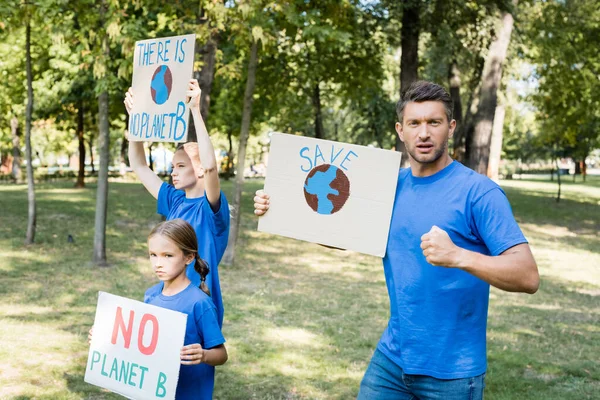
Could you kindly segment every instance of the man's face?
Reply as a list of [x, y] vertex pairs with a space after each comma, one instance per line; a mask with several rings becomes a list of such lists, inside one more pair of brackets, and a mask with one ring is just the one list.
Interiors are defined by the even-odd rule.
[[173, 184], [176, 189], [183, 190], [194, 186], [197, 181], [196, 173], [189, 157], [184, 150], [179, 150], [174, 153], [172, 164], [172, 171], [171, 175], [173, 179]]
[[396, 130], [400, 138], [404, 143], [407, 151], [413, 159], [419, 163], [426, 164], [432, 164], [439, 160], [447, 151], [449, 138], [452, 137], [456, 124], [455, 120], [448, 122], [444, 104], [438, 101], [428, 101], [424, 102], [411, 102], [405, 105], [402, 123], [396, 123]]

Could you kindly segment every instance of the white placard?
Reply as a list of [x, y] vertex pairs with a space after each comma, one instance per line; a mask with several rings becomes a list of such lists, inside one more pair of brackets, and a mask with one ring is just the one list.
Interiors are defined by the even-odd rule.
[[133, 399], [143, 400], [150, 399], [174, 400], [178, 380], [180, 364], [180, 350], [184, 343], [187, 318], [185, 314], [99, 291], [92, 341], [89, 352], [84, 381]]
[[195, 41], [195, 34], [145, 40], [136, 42], [134, 56], [132, 89], [134, 98], [134, 104], [129, 119], [128, 140], [135, 141], [168, 142], [181, 142], [187, 140], [189, 108], [185, 101], [185, 94], [188, 89], [188, 85], [193, 72]]
[[270, 210], [259, 219], [258, 230], [316, 243], [383, 257], [385, 254], [397, 182], [401, 156], [398, 152], [286, 134], [274, 133], [271, 137], [271, 144], [264, 191], [270, 196]]

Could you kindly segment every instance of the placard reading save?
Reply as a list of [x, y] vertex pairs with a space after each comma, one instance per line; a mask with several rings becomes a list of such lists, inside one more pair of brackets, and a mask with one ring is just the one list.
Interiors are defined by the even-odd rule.
[[270, 209], [259, 221], [258, 230], [335, 247], [383, 257], [385, 253], [401, 158], [398, 152], [286, 134], [274, 133], [272, 137], [265, 188], [270, 197]]
[[134, 98], [134, 105], [130, 115], [129, 122], [128, 139], [134, 141], [169, 142], [187, 141], [189, 107], [185, 102], [185, 96], [193, 71], [195, 40], [195, 34], [145, 40], [136, 42], [134, 56], [132, 89]]
[[99, 386], [133, 399], [174, 399], [178, 380], [180, 364], [180, 350], [183, 345], [187, 318], [185, 314], [99, 291], [98, 303], [84, 381]]

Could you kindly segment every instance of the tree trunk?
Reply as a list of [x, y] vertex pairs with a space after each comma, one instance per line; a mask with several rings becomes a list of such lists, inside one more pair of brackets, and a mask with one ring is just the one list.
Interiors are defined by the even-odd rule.
[[453, 105], [453, 117], [456, 121], [456, 128], [454, 133], [453, 142], [454, 153], [459, 146], [463, 138], [462, 133], [463, 122], [462, 113], [462, 104], [460, 94], [461, 82], [460, 71], [458, 68], [457, 62], [454, 60], [451, 64], [449, 70], [449, 74], [450, 94]]
[[503, 136], [503, 126], [505, 115], [505, 107], [499, 104], [496, 109], [493, 124], [493, 128], [490, 147], [490, 155], [487, 176], [494, 181], [498, 181], [499, 177], [499, 165], [501, 156]]
[[96, 170], [95, 169], [94, 157], [93, 148], [93, 137], [90, 133], [90, 139], [89, 137], [88, 145], [90, 157], [91, 164], [92, 174], [95, 174]]
[[560, 203], [561, 191], [561, 175], [558, 163], [558, 159], [556, 158], [557, 173], [558, 191], [556, 199], [557, 204], [559, 201]]
[[[198, 71], [194, 71], [194, 78], [198, 80], [199, 85], [201, 89], [200, 111], [205, 124], [208, 130], [208, 120], [210, 105], [210, 98], [216, 65], [216, 55], [220, 38], [219, 32], [215, 29], [211, 29], [210, 35], [208, 40], [204, 46], [196, 46], [196, 54], [202, 61], [202, 68]], [[192, 116], [190, 114], [189, 122], [188, 141], [197, 141], [195, 126]], [[210, 23], [205, 14], [204, 10], [201, 5], [195, 22], [199, 25], [204, 25]]]
[[220, 39], [220, 35], [216, 30], [212, 30], [208, 41], [205, 46], [201, 47], [201, 58], [204, 64], [198, 74], [198, 79], [200, 87], [202, 91], [201, 96], [201, 114], [206, 125], [209, 116], [210, 98], [216, 65], [216, 55]]
[[576, 182], [576, 176], [581, 174], [581, 164], [579, 160], [575, 159], [574, 160], [574, 167], [573, 182]]
[[152, 142], [150, 142], [148, 148], [148, 161], [149, 161], [148, 165], [150, 169], [150, 170], [154, 171], [153, 167], [153, 163], [152, 148], [154, 143]]
[[486, 175], [488, 166], [490, 150], [490, 145], [494, 115], [497, 103], [497, 91], [501, 83], [502, 71], [502, 65], [505, 59], [513, 26], [513, 16], [509, 13], [503, 12], [502, 14], [500, 30], [496, 38], [492, 41], [483, 72], [479, 107], [474, 119], [474, 130], [470, 142], [469, 151], [468, 166], [477, 172]]
[[233, 133], [231, 128], [228, 128], [227, 134], [228, 142], [227, 163], [225, 171], [225, 180], [230, 180], [228, 179], [234, 175], [232, 173], [234, 164], [233, 156], [234, 158], [233, 152], [232, 137], [232, 133]]
[[558, 163], [558, 156], [557, 152], [558, 146], [558, 144], [559, 143], [555, 144], [555, 152], [554, 156], [555, 160], [557, 173], [558, 191], [556, 199], [556, 203], [560, 202], [561, 192], [561, 174], [560, 167]]
[[470, 144], [474, 129], [473, 122], [473, 118], [477, 113], [478, 108], [481, 83], [481, 78], [483, 71], [485, 60], [481, 59], [481, 61], [478, 65], [476, 72], [473, 76], [468, 88], [470, 94], [462, 124], [455, 129], [454, 140], [453, 158], [466, 165], [469, 156]]
[[25, 244], [33, 244], [35, 238], [37, 214], [34, 183], [34, 175], [32, 161], [31, 134], [33, 105], [34, 97], [32, 83], [33, 78], [32, 73], [31, 48], [31, 29], [30, 22], [28, 19], [26, 29], [26, 62], [27, 84], [27, 97], [25, 133], [26, 154], [27, 166], [28, 196], [28, 220]]
[[324, 129], [323, 125], [321, 104], [319, 83], [317, 82], [313, 90], [313, 95], [312, 100], [315, 112], [315, 138], [320, 138], [320, 139], [324, 138]]
[[122, 139], [120, 153], [120, 173], [121, 175], [125, 175], [126, 169], [129, 165], [128, 153], [127, 148], [128, 150], [128, 141], [126, 137], [123, 137]]
[[257, 55], [258, 51], [258, 43], [253, 38], [250, 54], [248, 69], [248, 74], [244, 97], [244, 102], [239, 144], [237, 160], [235, 193], [233, 205], [234, 211], [228, 239], [228, 244], [222, 262], [225, 266], [234, 264], [236, 244], [239, 234], [239, 230], [241, 218], [241, 200], [244, 181], [244, 175], [246, 148], [250, 129], [253, 96], [258, 59]]
[[[403, 3], [403, 9], [401, 35], [401, 46], [402, 50], [400, 72], [400, 95], [414, 82], [418, 80], [418, 47], [420, 31], [420, 8], [419, 1], [410, 0]], [[396, 134], [396, 150], [401, 152], [401, 166], [406, 167], [409, 163], [409, 157], [403, 142], [399, 138]]]
[[84, 112], [83, 101], [80, 101], [79, 104], [77, 116], [77, 135], [78, 139], [79, 161], [79, 169], [77, 179], [75, 186], [77, 188], [81, 188], [85, 187], [85, 160], [86, 156], [84, 134]]
[[[99, 128], [98, 143], [98, 148], [100, 160], [97, 189], [95, 221], [93, 260], [94, 264], [101, 267], [107, 266], [106, 251], [106, 231], [107, 209], [108, 185], [109, 143], [109, 98], [107, 89], [100, 93], [98, 100], [98, 124]], [[107, 63], [109, 57], [109, 53], [108, 36], [105, 34], [102, 40], [102, 51], [101, 62]], [[103, 2], [101, 20], [104, 20], [104, 16], [106, 12], [106, 3]]]
[[16, 183], [21, 183], [22, 181], [21, 161], [20, 138], [20, 133], [18, 127], [18, 120], [15, 116], [11, 119], [11, 123], [12, 145], [13, 145], [12, 152], [13, 159], [12, 162], [12, 176]]

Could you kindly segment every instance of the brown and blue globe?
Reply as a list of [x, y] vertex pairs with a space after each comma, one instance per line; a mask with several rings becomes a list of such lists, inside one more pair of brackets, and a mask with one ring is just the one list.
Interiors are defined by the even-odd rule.
[[320, 214], [329, 215], [333, 214], [341, 210], [349, 197], [350, 193], [350, 183], [344, 172], [339, 168], [330, 164], [321, 164], [310, 171], [304, 183], [304, 193], [307, 204], [316, 212]]
[[154, 102], [159, 105], [164, 104], [168, 99], [170, 95], [172, 87], [172, 74], [168, 66], [164, 65], [160, 65], [155, 71], [152, 77], [151, 82], [151, 95]]

